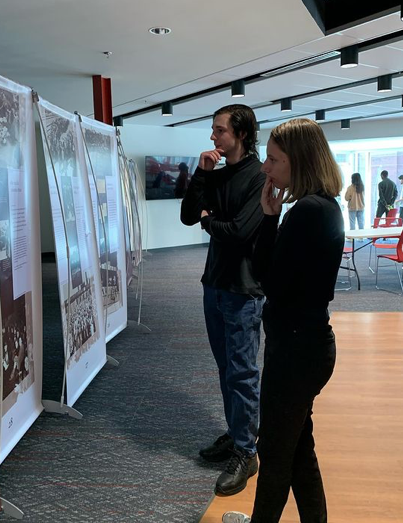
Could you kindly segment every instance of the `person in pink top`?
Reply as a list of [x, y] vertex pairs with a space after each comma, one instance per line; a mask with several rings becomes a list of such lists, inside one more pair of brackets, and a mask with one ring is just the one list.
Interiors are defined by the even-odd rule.
[[364, 186], [360, 175], [358, 172], [353, 174], [351, 178], [352, 184], [348, 188], [345, 195], [345, 198], [348, 203], [349, 216], [350, 224], [350, 229], [353, 230], [355, 229], [355, 223], [357, 219], [359, 229], [364, 229], [364, 209], [365, 205], [364, 200]]

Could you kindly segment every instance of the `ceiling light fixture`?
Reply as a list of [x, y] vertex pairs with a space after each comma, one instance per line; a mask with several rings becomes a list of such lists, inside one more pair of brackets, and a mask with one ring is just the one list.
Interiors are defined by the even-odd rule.
[[356, 67], [358, 64], [358, 48], [357, 44], [352, 46], [341, 49], [341, 59], [340, 64], [342, 68], [349, 68]]
[[288, 112], [292, 110], [292, 99], [290, 98], [285, 98], [281, 100], [281, 111], [284, 112]]
[[260, 132], [261, 129], [260, 124], [259, 122], [256, 122], [256, 128], [257, 132]]
[[149, 31], [150, 33], [156, 35], [166, 35], [171, 33], [171, 29], [166, 27], [153, 27], [149, 29]]
[[377, 82], [378, 88], [377, 86], [377, 91], [380, 92], [388, 92], [392, 91], [392, 74], [387, 74], [389, 75], [385, 75], [378, 77]]
[[110, 58], [113, 53], [110, 51], [104, 51], [103, 53], [106, 58]]
[[400, 14], [401, 17], [402, 22], [403, 20], [403, 1], [401, 4], [401, 16]]
[[173, 106], [172, 102], [168, 101], [169, 102], [163, 102], [161, 106], [161, 112], [162, 116], [166, 117], [174, 115], [173, 114]]
[[245, 95], [245, 83], [243, 79], [238, 80], [234, 81], [231, 84], [231, 96], [234, 97], [244, 97]]
[[315, 113], [315, 119], [318, 123], [319, 122], [325, 121], [325, 110], [316, 110]]
[[114, 126], [117, 127], [122, 127], [123, 125], [123, 116], [116, 116], [113, 118]]
[[350, 129], [350, 119], [344, 119], [342, 120], [341, 121], [341, 129], [345, 130], [346, 129]]

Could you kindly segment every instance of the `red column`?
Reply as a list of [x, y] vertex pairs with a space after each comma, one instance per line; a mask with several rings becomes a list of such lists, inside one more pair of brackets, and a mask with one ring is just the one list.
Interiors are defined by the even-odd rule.
[[105, 78], [100, 75], [93, 75], [93, 91], [94, 111], [95, 119], [104, 123], [111, 125], [113, 125], [112, 112], [111, 78]]

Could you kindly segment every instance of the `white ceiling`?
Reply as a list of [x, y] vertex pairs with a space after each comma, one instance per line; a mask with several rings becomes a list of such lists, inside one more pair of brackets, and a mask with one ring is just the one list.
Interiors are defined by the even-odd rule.
[[[92, 75], [101, 75], [112, 79], [114, 115], [127, 113], [278, 67], [397, 31], [403, 30], [403, 24], [398, 13], [325, 37], [309, 14], [301, 0], [227, 0], [198, 2], [194, 0], [47, 0], [2, 0], [0, 6], [0, 75], [34, 88], [42, 97], [67, 110], [92, 116]], [[394, 79], [392, 93], [377, 94], [375, 82], [360, 86], [294, 100], [292, 113], [281, 113], [279, 104], [269, 104], [284, 97], [291, 97], [403, 70], [403, 41], [386, 46], [360, 53], [360, 66], [352, 69], [341, 69], [338, 59], [246, 85], [246, 97], [236, 101], [260, 108], [255, 109], [258, 120], [271, 120], [264, 126], [271, 127], [282, 119], [304, 114], [312, 117], [316, 109], [327, 109], [327, 119], [333, 120], [374, 115], [403, 116], [401, 99], [387, 101], [383, 99], [403, 94], [403, 77]], [[211, 115], [218, 107], [234, 102], [228, 90], [175, 105], [173, 118], [162, 118], [159, 108], [124, 122], [151, 125], [166, 125]], [[151, 26], [166, 26], [172, 28], [172, 34], [157, 37], [147, 32]], [[328, 110], [334, 107], [378, 99], [378, 103], [346, 109]], [[210, 127], [211, 119], [189, 124], [189, 127]], [[104, 56], [103, 51], [113, 51], [110, 59]]]

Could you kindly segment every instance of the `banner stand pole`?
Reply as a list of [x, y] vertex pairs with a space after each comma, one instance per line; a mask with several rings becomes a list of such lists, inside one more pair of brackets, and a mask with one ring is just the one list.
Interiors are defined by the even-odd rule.
[[69, 352], [70, 330], [70, 319], [71, 305], [70, 301], [71, 295], [71, 288], [70, 279], [71, 269], [70, 252], [64, 210], [55, 168], [45, 128], [40, 111], [38, 106], [39, 98], [38, 94], [34, 91], [32, 91], [33, 101], [37, 111], [41, 128], [42, 130], [51, 164], [58, 196], [64, 231], [66, 247], [66, 253], [68, 268], [68, 280], [67, 284], [68, 290], [68, 301], [66, 321], [66, 345], [64, 348], [64, 368], [62, 388], [60, 402], [58, 402], [51, 400], [42, 400], [42, 403], [46, 412], [62, 414], [66, 414], [74, 418], [79, 419], [83, 417], [81, 413], [71, 407], [67, 406], [64, 402], [66, 384], [67, 366], [67, 356]]
[[12, 517], [19, 520], [23, 519], [24, 514], [20, 509], [10, 502], [9, 502], [3, 498], [0, 497], [0, 513], [3, 513], [4, 515]]

